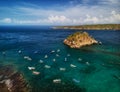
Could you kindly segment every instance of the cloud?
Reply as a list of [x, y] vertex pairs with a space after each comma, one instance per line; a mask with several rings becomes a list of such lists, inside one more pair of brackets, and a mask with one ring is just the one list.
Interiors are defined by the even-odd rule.
[[100, 20], [96, 17], [92, 17], [88, 15], [85, 15], [88, 17], [83, 21], [87, 23], [87, 22], [90, 23], [88, 22], [94, 23], [98, 23], [99, 21]]
[[[0, 24], [4, 23], [15, 24], [31, 24], [48, 25], [71, 25], [88, 24], [93, 24], [116, 23], [120, 23], [120, 14], [119, 5], [118, 1], [120, 1], [120, 0], [98, 0], [93, 0], [98, 3], [95, 5], [87, 5], [87, 3], [90, 3], [89, 0], [83, 0], [83, 2], [79, 1], [81, 0], [71, 0], [70, 4], [74, 4], [76, 5], [71, 5], [63, 7], [58, 9], [58, 7], [53, 7], [48, 9], [42, 8], [36, 5], [29, 4], [25, 3], [24, 6], [15, 6], [10, 8], [2, 7], [1, 6], [0, 10], [4, 12], [0, 13], [4, 16], [0, 15]], [[7, 14], [8, 11], [9, 12], [10, 10], [10, 14]], [[79, 3], [76, 2], [82, 2], [79, 4]], [[3, 14], [5, 12], [7, 13], [5, 14]], [[85, 4], [81, 4], [82, 3], [84, 3]]]
[[52, 15], [48, 17], [48, 21], [52, 23], [63, 23], [70, 22], [70, 19], [65, 16], [61, 15], [62, 16], [56, 15], [57, 16]]
[[11, 23], [12, 21], [12, 19], [10, 18], [5, 18], [1, 20], [0, 19], [1, 22], [6, 23]]
[[89, 15], [86, 15], [86, 20], [85, 18], [84, 23], [95, 23], [93, 24], [97, 23], [96, 24], [109, 23], [120, 23], [120, 14], [116, 13], [116, 11], [111, 11], [111, 12], [110, 16], [103, 17], [102, 15], [97, 17], [94, 17], [93, 15], [93, 17]]

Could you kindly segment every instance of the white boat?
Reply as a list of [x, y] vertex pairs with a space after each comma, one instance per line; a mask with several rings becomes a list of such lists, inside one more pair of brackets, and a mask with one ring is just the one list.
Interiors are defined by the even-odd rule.
[[7, 52], [2, 52], [3, 55], [7, 54], [5, 53]]
[[52, 67], [48, 65], [47, 65], [43, 66], [48, 69]]
[[88, 62], [86, 62], [86, 65], [90, 65], [90, 63]]
[[60, 52], [60, 49], [58, 49], [57, 52]]
[[33, 74], [38, 75], [40, 74], [40, 72], [34, 71], [33, 70]]
[[80, 58], [78, 58], [78, 61], [82, 61], [82, 59]]
[[19, 54], [23, 52], [21, 51], [20, 49], [18, 52]]
[[54, 63], [56, 60], [57, 59], [53, 59]]
[[81, 81], [74, 78], [73, 80], [74, 82], [79, 83]]
[[68, 57], [70, 57], [70, 54], [67, 54]]
[[28, 56], [24, 56], [24, 60], [25, 59], [29, 61], [33, 60]]
[[61, 83], [61, 79], [55, 79], [54, 78], [53, 83]]
[[36, 68], [34, 67], [28, 67], [29, 70], [34, 70]]
[[59, 57], [59, 54], [56, 54], [56, 57]]
[[39, 63], [43, 63], [43, 60], [39, 60]]
[[46, 54], [44, 58], [48, 58], [48, 54], [47, 56]]
[[70, 67], [74, 68], [77, 67], [76, 65], [72, 64], [70, 64]]
[[65, 71], [67, 69], [65, 68], [59, 68], [60, 71]]
[[54, 53], [56, 51], [52, 50], [51, 53]]
[[64, 61], [67, 61], [67, 58], [65, 58]]

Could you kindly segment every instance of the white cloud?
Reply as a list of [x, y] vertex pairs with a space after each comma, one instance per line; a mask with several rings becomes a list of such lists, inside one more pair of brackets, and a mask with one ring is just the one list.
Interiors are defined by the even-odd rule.
[[52, 23], [65, 23], [70, 22], [70, 19], [65, 16], [61, 15], [62, 16], [56, 15], [57, 16], [52, 15], [48, 17], [48, 21]]
[[86, 15], [87, 18], [83, 21], [87, 23], [87, 22], [90, 23], [88, 22], [94, 23], [98, 23], [99, 21], [100, 20], [96, 17], [91, 17], [90, 15]]
[[87, 14], [85, 17], [86, 18], [80, 17], [76, 17], [78, 18], [73, 17], [69, 18], [71, 17], [67, 17], [63, 15], [51, 15], [44, 19], [38, 19], [40, 18], [33, 20], [27, 20], [13, 19], [13, 20], [10, 18], [5, 18], [0, 21], [1, 22], [6, 23], [21, 24], [37, 24], [41, 25], [41, 24], [45, 25], [44, 24], [54, 25], [58, 24], [56, 25], [70, 25], [74, 24], [72, 25], [89, 24], [95, 24], [110, 23], [120, 23], [120, 14], [115, 11], [111, 11], [109, 16], [105, 16], [103, 15], [102, 14], [96, 17], [97, 16]]
[[[5, 18], [1, 19], [0, 22], [0, 23], [4, 23], [21, 24], [30, 24], [51, 25], [70, 25], [89, 24], [93, 24], [112, 23], [120, 23], [120, 12], [119, 7], [117, 7], [111, 6], [115, 4], [117, 5], [115, 6], [120, 5], [116, 3], [120, 0], [101, 0], [102, 3], [108, 3], [105, 5], [94, 5], [90, 6], [86, 5], [80, 5], [71, 6], [63, 8], [60, 10], [54, 9], [56, 8], [47, 9], [43, 9], [38, 6], [33, 5], [31, 4], [30, 6], [32, 7], [26, 6], [27, 7], [20, 6], [14, 7], [8, 10], [9, 11], [11, 12], [11, 15], [6, 15]], [[83, 0], [85, 4], [86, 2], [87, 4], [88, 0]], [[6, 11], [7, 13], [7, 9], [2, 8]], [[11, 10], [15, 12], [12, 14]], [[71, 4], [75, 2], [71, 1]], [[80, 0], [75, 0], [78, 1]], [[11, 18], [6, 18], [9, 17]], [[109, 5], [110, 4], [112, 5]]]
[[11, 23], [12, 21], [12, 19], [10, 18], [5, 18], [1, 20], [1, 22], [6, 23]]

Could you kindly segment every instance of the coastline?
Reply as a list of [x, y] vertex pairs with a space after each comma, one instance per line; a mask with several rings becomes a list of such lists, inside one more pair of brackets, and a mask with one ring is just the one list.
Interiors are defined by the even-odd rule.
[[53, 29], [64, 29], [77, 30], [120, 30], [120, 24], [98, 24], [96, 25], [84, 25], [70, 26], [54, 26]]

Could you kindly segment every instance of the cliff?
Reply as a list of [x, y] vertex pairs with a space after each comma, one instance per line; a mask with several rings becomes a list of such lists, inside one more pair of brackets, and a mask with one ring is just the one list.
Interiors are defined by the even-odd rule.
[[65, 44], [71, 47], [72, 48], [79, 48], [83, 46], [90, 45], [98, 43], [98, 41], [97, 41], [93, 38], [90, 36], [89, 35], [87, 32], [77, 32], [69, 36], [64, 40], [64, 44]]

